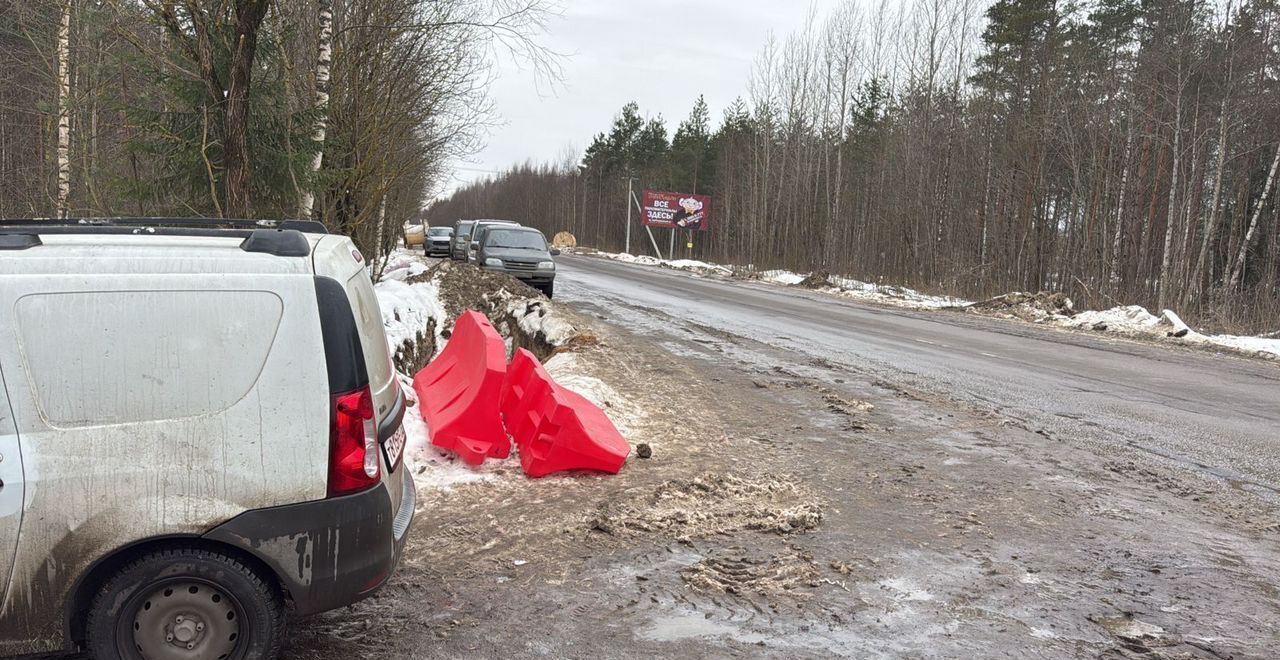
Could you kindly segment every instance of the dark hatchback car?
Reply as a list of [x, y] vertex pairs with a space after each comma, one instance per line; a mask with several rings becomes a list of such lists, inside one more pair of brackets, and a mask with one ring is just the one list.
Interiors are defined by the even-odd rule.
[[476, 221], [470, 220], [460, 220], [455, 223], [453, 230], [453, 235], [450, 244], [448, 255], [452, 260], [466, 261], [471, 239], [471, 231]]
[[559, 254], [559, 250], [549, 247], [543, 234], [536, 229], [516, 226], [491, 226], [484, 232], [477, 250], [477, 263], [486, 271], [507, 273], [540, 290], [549, 297], [553, 297], [556, 269], [552, 257]]
[[424, 251], [427, 256], [448, 256], [450, 253], [450, 248], [455, 229], [448, 227], [432, 227], [428, 229], [424, 242]]

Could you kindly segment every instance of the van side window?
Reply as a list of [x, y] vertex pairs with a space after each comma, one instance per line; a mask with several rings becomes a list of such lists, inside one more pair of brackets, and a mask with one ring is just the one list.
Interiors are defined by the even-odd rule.
[[282, 317], [283, 302], [275, 293], [264, 291], [204, 291], [102, 291], [27, 295], [16, 302], [15, 316], [24, 366], [42, 416], [51, 426], [69, 428], [175, 419], [216, 413], [230, 408], [252, 390], [269, 355]]
[[363, 330], [365, 363], [368, 373], [370, 382], [377, 390], [392, 379], [390, 353], [387, 343], [382, 316], [372, 284], [368, 275], [363, 270], [356, 273], [347, 283], [347, 289], [350, 293], [358, 323]]

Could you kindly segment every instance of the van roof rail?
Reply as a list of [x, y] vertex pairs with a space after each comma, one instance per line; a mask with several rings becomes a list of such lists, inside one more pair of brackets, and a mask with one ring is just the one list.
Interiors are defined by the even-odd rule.
[[304, 257], [310, 255], [310, 243], [303, 233], [322, 233], [323, 226], [313, 221], [253, 221], [214, 219], [175, 219], [115, 218], [111, 219], [47, 220], [24, 219], [14, 220], [0, 220], [0, 249], [11, 250], [24, 249], [41, 245], [40, 235], [148, 235], [241, 238], [240, 250], [284, 257]]
[[104, 227], [184, 228], [195, 229], [229, 229], [244, 230], [267, 229], [296, 230], [303, 233], [328, 234], [324, 224], [313, 220], [293, 219], [239, 219], [195, 217], [180, 218], [172, 217], [90, 217], [86, 218], [44, 218], [0, 219], [0, 229], [15, 227], [79, 227], [83, 228]]

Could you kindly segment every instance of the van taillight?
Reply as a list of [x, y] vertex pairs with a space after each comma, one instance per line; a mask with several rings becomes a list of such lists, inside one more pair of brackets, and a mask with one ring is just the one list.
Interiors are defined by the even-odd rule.
[[360, 391], [335, 397], [329, 463], [328, 496], [333, 497], [351, 494], [370, 488], [378, 484], [380, 479], [380, 463], [377, 442], [372, 395], [367, 387]]

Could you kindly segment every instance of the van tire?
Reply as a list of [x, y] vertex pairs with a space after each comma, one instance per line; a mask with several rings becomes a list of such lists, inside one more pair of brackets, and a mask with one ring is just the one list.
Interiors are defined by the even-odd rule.
[[[85, 632], [87, 653], [95, 660], [138, 660], [143, 658], [130, 628], [137, 629], [140, 617], [157, 615], [150, 613], [152, 598], [165, 598], [174, 591], [166, 585], [191, 585], [189, 594], [196, 594], [203, 585], [206, 590], [190, 597], [185, 590], [177, 596], [194, 599], [210, 593], [210, 599], [228, 612], [226, 619], [234, 622], [234, 649], [228, 656], [228, 660], [273, 660], [278, 657], [282, 645], [285, 620], [282, 599], [273, 587], [254, 571], [237, 560], [217, 552], [190, 548], [178, 548], [147, 553], [128, 563], [104, 584], [94, 599], [87, 617]], [[231, 624], [210, 616], [209, 633]], [[195, 643], [210, 644], [220, 643], [220, 639], [197, 637]], [[207, 629], [201, 622], [201, 633]], [[224, 601], [221, 594], [231, 597]]]
[[542, 293], [549, 299], [553, 298], [554, 290], [554, 282], [550, 282], [540, 287]]

